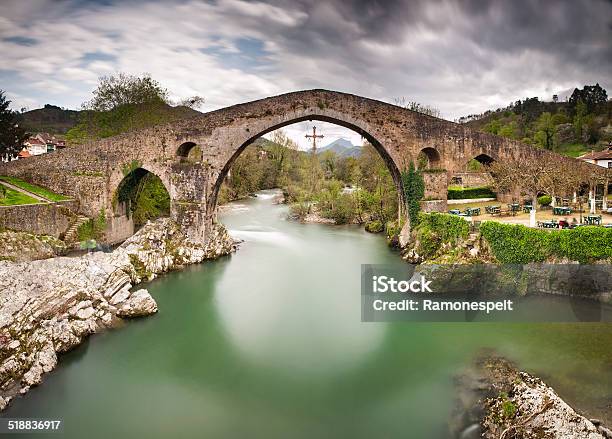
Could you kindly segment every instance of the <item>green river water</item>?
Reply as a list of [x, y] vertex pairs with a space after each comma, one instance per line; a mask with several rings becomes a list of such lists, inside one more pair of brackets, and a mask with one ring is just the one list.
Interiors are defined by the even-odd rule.
[[568, 402], [589, 415], [612, 423], [612, 325], [599, 324], [439, 323], [360, 323], [360, 263], [405, 264], [380, 235], [370, 235], [358, 227], [301, 224], [285, 220], [287, 206], [272, 205], [271, 193], [265, 190], [258, 198], [234, 204], [234, 209], [220, 217], [232, 234], [245, 241], [236, 254], [166, 275], [146, 285], [159, 304], [158, 315], [128, 322], [123, 328], [92, 336], [85, 344], [61, 358], [60, 366], [24, 398], [17, 398], [2, 416], [63, 419], [65, 432], [50, 437], [93, 438], [446, 438], [446, 423], [454, 403], [453, 376], [469, 365], [481, 348], [493, 348], [551, 384]]

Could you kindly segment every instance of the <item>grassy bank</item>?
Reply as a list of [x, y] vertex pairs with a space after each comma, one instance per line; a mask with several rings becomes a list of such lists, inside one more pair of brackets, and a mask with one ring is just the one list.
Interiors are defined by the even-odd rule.
[[5, 176], [0, 176], [0, 180], [2, 180], [13, 185], [32, 193], [44, 198], [50, 201], [62, 201], [70, 199], [70, 198], [33, 184], [27, 182], [15, 177]]
[[7, 206], [29, 204], [35, 204], [39, 203], [39, 201], [29, 196], [17, 191], [10, 188], [5, 188], [4, 195], [0, 199], [0, 206]]

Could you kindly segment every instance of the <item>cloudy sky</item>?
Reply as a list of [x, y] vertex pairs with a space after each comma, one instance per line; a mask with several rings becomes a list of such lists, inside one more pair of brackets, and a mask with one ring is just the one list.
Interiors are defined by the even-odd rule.
[[198, 94], [207, 100], [201, 112], [298, 89], [323, 88], [344, 91], [391, 102], [399, 96], [436, 107], [447, 120], [501, 106], [530, 95], [549, 100], [554, 92], [563, 94], [577, 86], [598, 82], [612, 92], [612, 1], [608, 0], [468, 0], [464, 1], [334, 0], [266, 0], [168, 1], [0, 0], [0, 88], [6, 91], [15, 109], [41, 107], [45, 102], [76, 109], [89, 98], [99, 76], [120, 71], [136, 74], [149, 73], [178, 98]]

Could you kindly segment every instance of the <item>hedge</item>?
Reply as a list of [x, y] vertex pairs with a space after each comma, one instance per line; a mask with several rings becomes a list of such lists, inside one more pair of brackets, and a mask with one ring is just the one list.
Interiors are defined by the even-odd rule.
[[476, 187], [472, 188], [467, 188], [463, 189], [459, 188], [448, 188], [448, 199], [466, 199], [489, 198], [495, 198], [496, 194], [487, 187]]
[[566, 230], [554, 230], [550, 231], [535, 229], [520, 225], [513, 225], [489, 221], [480, 224], [480, 232], [491, 248], [494, 255], [500, 263], [524, 264], [534, 262], [543, 262], [550, 258], [564, 258], [582, 263], [591, 263], [597, 260], [602, 260], [612, 258], [612, 229], [608, 228], [589, 226]]

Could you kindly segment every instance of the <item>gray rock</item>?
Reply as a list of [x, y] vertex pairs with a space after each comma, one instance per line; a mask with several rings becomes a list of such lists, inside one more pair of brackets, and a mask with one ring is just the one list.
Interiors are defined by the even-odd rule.
[[[17, 394], [27, 392], [31, 386], [39, 384], [47, 373], [57, 366], [57, 353], [65, 352], [80, 344], [87, 336], [105, 328], [113, 327], [120, 319], [143, 316], [157, 312], [157, 305], [146, 289], [130, 293], [131, 286], [162, 273], [229, 253], [236, 247], [223, 226], [217, 225], [211, 233], [211, 238], [205, 246], [188, 241], [175, 223], [166, 218], [149, 223], [112, 253], [98, 252], [72, 258], [61, 257], [24, 263], [0, 261], [0, 343], [9, 347], [0, 351], [0, 411]], [[28, 353], [18, 350], [23, 346], [28, 346]]]
[[116, 305], [124, 301], [129, 297], [131, 293], [130, 293], [128, 284], [122, 289], [112, 296], [110, 300], [110, 304], [115, 305]]
[[158, 309], [155, 301], [146, 289], [140, 289], [132, 294], [117, 311], [117, 316], [131, 318], [144, 316], [156, 313]]

